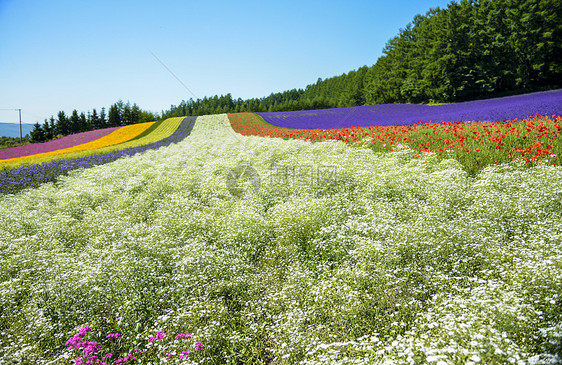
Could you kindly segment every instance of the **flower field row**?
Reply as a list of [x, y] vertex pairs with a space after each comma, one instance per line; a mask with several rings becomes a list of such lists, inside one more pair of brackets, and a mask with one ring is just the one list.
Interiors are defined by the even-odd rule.
[[184, 139], [190, 134], [196, 119], [195, 117], [185, 117], [187, 118], [172, 118], [170, 125], [175, 125], [178, 119], [182, 122], [179, 125], [171, 135], [155, 142], [144, 144], [134, 147], [129, 147], [118, 149], [103, 149], [92, 151], [86, 154], [74, 154], [66, 155], [65, 158], [60, 158], [38, 164], [25, 165], [0, 172], [0, 194], [12, 193], [16, 193], [26, 188], [39, 186], [44, 183], [56, 181], [61, 175], [66, 175], [69, 171], [82, 168], [86, 168], [111, 162], [123, 157], [130, 156], [149, 150], [161, 148], [180, 141]]
[[[142, 145], [154, 143], [158, 141], [166, 138], [173, 134], [184, 118], [182, 117], [177, 117], [141, 125], [138, 124], [119, 128], [114, 133], [122, 130], [118, 135], [113, 133], [92, 142], [44, 154], [34, 155], [12, 160], [0, 161], [0, 170], [7, 170], [25, 164], [37, 164], [46, 163], [54, 159], [75, 159], [96, 154], [103, 154], [118, 150], [137, 147]], [[121, 142], [115, 144], [119, 139]], [[128, 128], [135, 126], [137, 128]]]
[[393, 151], [407, 147], [411, 149], [413, 156], [420, 158], [424, 153], [434, 153], [440, 158], [454, 158], [460, 161], [467, 171], [474, 174], [489, 164], [507, 163], [517, 161], [528, 163], [537, 163], [546, 160], [550, 163], [560, 165], [562, 153], [562, 142], [560, 138], [562, 126], [562, 115], [539, 115], [520, 120], [516, 119], [499, 122], [447, 123], [427, 123], [408, 125], [357, 127], [332, 129], [293, 129], [273, 126], [254, 113], [237, 113], [228, 115], [234, 130], [243, 135], [253, 135], [274, 137], [286, 139], [299, 139], [315, 141], [340, 140], [352, 145], [364, 145], [376, 151]]
[[[539, 165], [524, 169], [516, 165], [491, 165], [471, 178], [454, 159], [440, 159], [433, 153], [415, 159], [409, 150], [376, 153], [335, 140], [318, 143], [234, 134], [226, 115], [198, 117], [189, 138], [169, 146], [102, 165], [71, 172], [55, 184], [47, 184], [12, 195], [0, 195], [0, 332], [0, 359], [9, 364], [66, 364], [80, 356], [85, 362], [95, 356], [107, 362], [142, 356], [142, 363], [163, 364], [449, 364], [560, 364], [562, 329], [562, 210], [560, 206], [562, 166]], [[260, 180], [260, 187], [241, 198], [230, 193], [227, 182], [236, 166], [251, 166]], [[337, 165], [333, 182], [328, 186], [293, 174]]]
[[273, 125], [296, 129], [316, 129], [349, 128], [355, 126], [365, 127], [371, 126], [408, 125], [419, 123], [461, 122], [486, 121], [490, 122], [516, 119], [523, 119], [535, 114], [562, 115], [562, 89], [506, 97], [449, 104], [437, 105], [409, 104], [383, 104], [332, 109], [280, 112], [264, 112], [258, 113], [264, 120]]
[[111, 127], [113, 128], [108, 128], [78, 133], [62, 137], [52, 141], [40, 143], [36, 143], [20, 146], [2, 149], [0, 149], [0, 160], [4, 160], [48, 152], [59, 150], [90, 142], [103, 137], [121, 127]]
[[8, 164], [1, 166], [14, 166], [9, 163], [18, 162], [35, 163], [45, 161], [57, 156], [63, 156], [70, 153], [94, 150], [122, 143], [130, 140], [149, 128], [155, 122], [146, 122], [122, 127], [118, 128], [109, 134], [95, 140], [82, 144], [70, 147], [48, 152], [8, 159], [0, 161], [3, 164]]
[[[146, 144], [153, 143], [171, 136], [177, 129], [185, 117], [175, 117], [173, 118], [169, 118], [155, 123], [149, 128], [142, 133], [128, 141], [115, 146], [109, 146], [107, 150], [119, 148], [119, 149], [140, 146]], [[101, 152], [105, 152], [105, 150], [101, 150]]]

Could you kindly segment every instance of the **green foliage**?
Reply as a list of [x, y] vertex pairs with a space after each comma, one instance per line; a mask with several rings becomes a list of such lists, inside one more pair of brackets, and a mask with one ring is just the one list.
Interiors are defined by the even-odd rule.
[[33, 125], [33, 129], [30, 133], [30, 142], [33, 143], [37, 143], [44, 142], [48, 139], [46, 139], [46, 134], [44, 130], [41, 125], [37, 122]]
[[368, 103], [403, 102], [414, 103], [434, 101], [441, 102], [452, 102], [499, 96], [515, 92], [519, 93], [559, 87], [562, 74], [560, 56], [562, 52], [562, 27], [559, 22], [562, 6], [559, 2], [549, 0], [483, 1], [470, 1], [464, 0], [459, 3], [452, 2], [444, 9], [432, 9], [424, 16], [419, 16], [386, 45], [383, 56], [368, 72], [366, 90]]
[[19, 137], [8, 137], [4, 136], [0, 137], [0, 149], [19, 146], [24, 145], [30, 143], [29, 138], [30, 138], [28, 133], [27, 135], [23, 136], [21, 142]]

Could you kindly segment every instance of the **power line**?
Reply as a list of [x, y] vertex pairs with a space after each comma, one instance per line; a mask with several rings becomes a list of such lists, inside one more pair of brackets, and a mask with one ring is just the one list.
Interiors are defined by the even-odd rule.
[[152, 55], [168, 72], [185, 88], [195, 99], [199, 99], [175, 74], [168, 68], [164, 62], [159, 59], [150, 49], [149, 51]]

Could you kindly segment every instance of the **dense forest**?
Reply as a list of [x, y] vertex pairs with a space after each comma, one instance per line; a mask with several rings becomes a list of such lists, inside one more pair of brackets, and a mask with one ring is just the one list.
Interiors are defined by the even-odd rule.
[[365, 66], [342, 75], [318, 81], [304, 89], [295, 89], [258, 98], [244, 100], [232, 98], [230, 94], [194, 100], [183, 101], [162, 112], [162, 117], [252, 111], [287, 111], [391, 103], [446, 103], [494, 97], [557, 88], [562, 84], [562, 2], [558, 0], [463, 0], [459, 2], [451, 2], [445, 9], [435, 8], [422, 15], [418, 15], [396, 36], [387, 42], [382, 55], [372, 67]]
[[32, 143], [43, 142], [66, 135], [104, 128], [121, 126], [158, 120], [159, 116], [143, 110], [136, 104], [131, 105], [130, 102], [125, 103], [121, 100], [111, 105], [107, 114], [103, 107], [98, 115], [96, 108], [86, 114], [82, 111], [80, 115], [76, 109], [69, 115], [66, 115], [64, 111], [59, 111], [56, 119], [52, 116], [42, 124], [37, 122], [29, 135], [29, 139]]

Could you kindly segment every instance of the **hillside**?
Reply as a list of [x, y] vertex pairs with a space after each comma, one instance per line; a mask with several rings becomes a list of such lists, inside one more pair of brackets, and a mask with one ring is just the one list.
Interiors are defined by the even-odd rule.
[[[239, 135], [232, 130], [226, 115], [198, 117], [191, 134], [176, 144], [73, 172], [55, 183], [0, 197], [0, 215], [5, 219], [0, 231], [0, 359], [13, 364], [66, 364], [79, 357], [84, 362], [112, 354], [112, 364], [132, 354], [140, 363], [279, 364], [450, 364], [560, 363], [562, 231], [560, 201], [562, 168], [545, 164], [526, 169], [516, 165], [489, 166], [474, 178], [467, 176], [455, 159], [439, 160], [432, 154], [416, 160], [408, 150], [377, 154], [366, 148], [352, 148], [341, 142], [316, 143]], [[190, 350], [189, 360], [179, 358]]]

